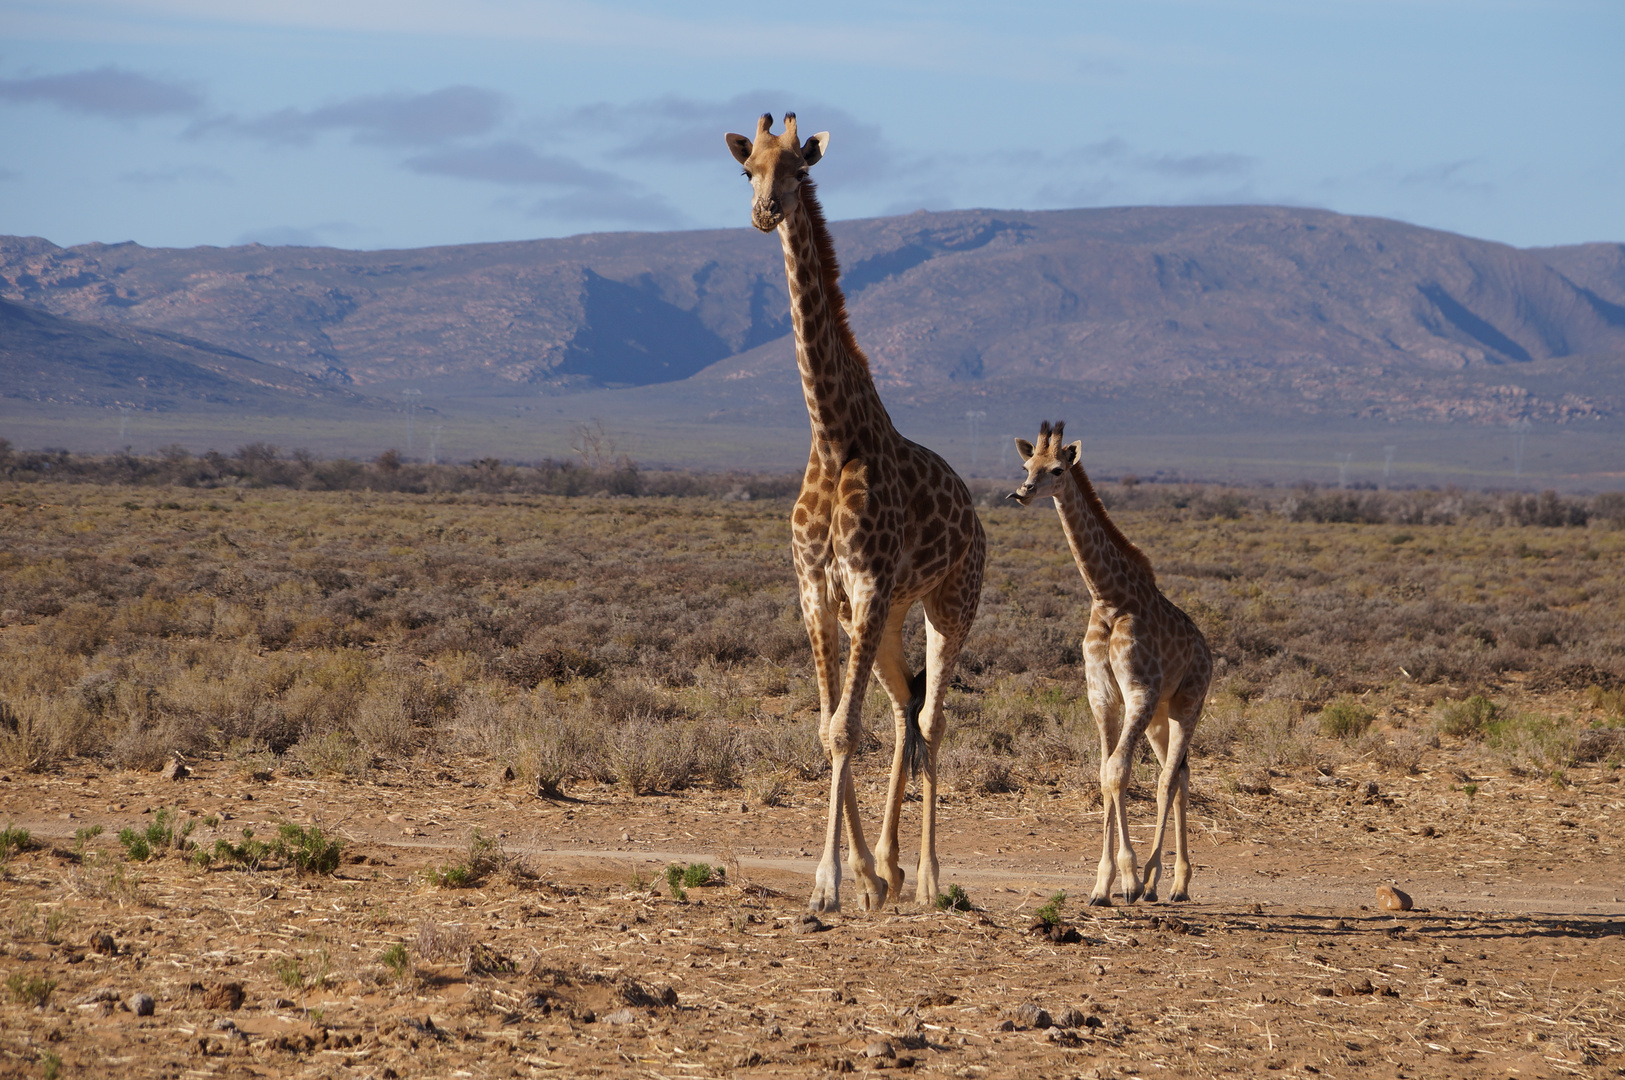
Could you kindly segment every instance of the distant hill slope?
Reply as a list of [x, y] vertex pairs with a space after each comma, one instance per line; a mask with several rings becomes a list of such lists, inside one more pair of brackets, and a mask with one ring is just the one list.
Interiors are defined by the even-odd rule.
[[[1625, 248], [1607, 243], [1528, 251], [1382, 219], [1278, 207], [1195, 207], [1053, 211], [960, 211], [838, 223], [834, 229], [854, 326], [889, 399], [941, 400], [982, 387], [1041, 396], [1051, 387], [1209, 402], [1219, 414], [1238, 401], [1252, 413], [1495, 422], [1521, 417], [1560, 422], [1615, 416], [1625, 409]], [[787, 302], [778, 239], [744, 228], [680, 233], [598, 234], [564, 239], [375, 252], [279, 247], [148, 249], [131, 243], [60, 248], [40, 238], [0, 238], [0, 297], [111, 332], [171, 334], [359, 392], [382, 394], [412, 386], [462, 396], [650, 386], [687, 380], [693, 396], [725, 404], [737, 393], [794, 401]]]
[[121, 406], [164, 411], [201, 407], [258, 410], [306, 411], [313, 405], [348, 407], [366, 402], [362, 395], [323, 384], [297, 372], [202, 342], [129, 327], [86, 324], [21, 304], [0, 299], [0, 397], [42, 403], [99, 407]]

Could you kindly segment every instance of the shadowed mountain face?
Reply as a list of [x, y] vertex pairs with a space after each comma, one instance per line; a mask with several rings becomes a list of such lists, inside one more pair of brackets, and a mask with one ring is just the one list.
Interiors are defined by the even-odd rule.
[[[1608, 243], [1528, 251], [1380, 219], [1265, 206], [1017, 212], [963, 211], [840, 223], [833, 227], [854, 329], [889, 400], [938, 400], [978, 387], [1041, 397], [1050, 389], [1193, 402], [1221, 417], [1229, 407], [1282, 415], [1497, 422], [1523, 417], [1561, 422], [1615, 415], [1625, 406], [1625, 247]], [[149, 249], [130, 244], [59, 248], [39, 238], [0, 238], [0, 297], [110, 331], [167, 333], [371, 395], [422, 385], [449, 394], [509, 394], [655, 385], [683, 381], [723, 410], [744, 401], [798, 402], [778, 238], [741, 230], [611, 235], [388, 252], [266, 247]]]
[[343, 408], [365, 403], [360, 395], [322, 383], [283, 367], [267, 364], [200, 341], [119, 326], [98, 326], [64, 318], [24, 305], [0, 300], [0, 397], [39, 403], [100, 407], [126, 406], [159, 411], [212, 408], [290, 411], [321, 405]]

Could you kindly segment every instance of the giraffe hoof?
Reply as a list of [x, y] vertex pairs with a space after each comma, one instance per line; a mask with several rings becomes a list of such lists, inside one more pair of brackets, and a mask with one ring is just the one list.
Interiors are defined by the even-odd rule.
[[1142, 898], [1149, 903], [1154, 903], [1158, 901], [1157, 893], [1155, 889], [1147, 889], [1144, 893]]
[[1190, 898], [1188, 892], [1179, 891], [1170, 895], [1169, 902], [1189, 902]]
[[1097, 907], [1111, 907], [1112, 905], [1109, 896], [1092, 896], [1088, 899], [1088, 906]]

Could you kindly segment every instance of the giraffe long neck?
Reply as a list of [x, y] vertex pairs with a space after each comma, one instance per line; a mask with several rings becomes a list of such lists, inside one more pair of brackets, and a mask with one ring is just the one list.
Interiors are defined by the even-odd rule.
[[851, 333], [840, 288], [833, 245], [810, 181], [801, 187], [797, 206], [778, 226], [784, 253], [798, 363], [811, 424], [814, 453], [840, 466], [858, 443], [895, 430], [882, 405], [865, 357]]
[[1123, 536], [1108, 516], [1081, 465], [1073, 464], [1056, 497], [1057, 508], [1068, 542], [1092, 599], [1114, 609], [1136, 607], [1156, 592], [1154, 573], [1146, 556]]

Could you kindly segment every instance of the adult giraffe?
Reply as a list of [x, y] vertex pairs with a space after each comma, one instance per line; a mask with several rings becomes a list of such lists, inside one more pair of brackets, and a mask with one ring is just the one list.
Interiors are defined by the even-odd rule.
[[[930, 905], [939, 891], [935, 844], [937, 752], [944, 729], [943, 702], [951, 671], [977, 611], [986, 541], [967, 488], [939, 455], [902, 437], [892, 423], [847, 321], [833, 245], [807, 171], [827, 152], [828, 132], [798, 141], [795, 114], [786, 113], [784, 134], [775, 137], [770, 113], [759, 118], [755, 140], [730, 132], [725, 140], [753, 186], [752, 223], [764, 233], [777, 228], [784, 252], [798, 363], [811, 425], [811, 451], [792, 519], [792, 548], [803, 616], [814, 655], [820, 694], [820, 736], [832, 765], [826, 836], [809, 905], [814, 913], [840, 910], [838, 844], [844, 821], [851, 869], [859, 884], [863, 909], [874, 910], [902, 891], [898, 826], [909, 768], [919, 779], [922, 799], [922, 832], [915, 901]], [[850, 759], [861, 733], [861, 711], [871, 672], [878, 677], [893, 704], [897, 736], [878, 848], [883, 878], [877, 874], [858, 816]], [[924, 603], [927, 667], [912, 677], [905, 662], [901, 625], [915, 602]], [[843, 674], [837, 625], [844, 629], [851, 643]]]

